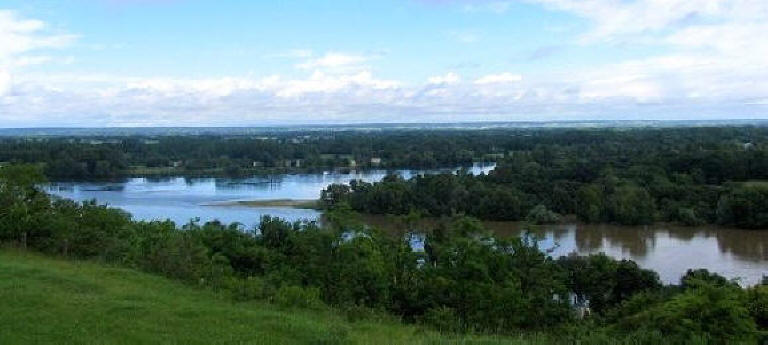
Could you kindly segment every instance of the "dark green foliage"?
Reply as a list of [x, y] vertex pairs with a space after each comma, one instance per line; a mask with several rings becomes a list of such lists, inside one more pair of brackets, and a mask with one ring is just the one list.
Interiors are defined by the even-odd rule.
[[758, 336], [755, 320], [750, 314], [746, 300], [746, 293], [738, 287], [714, 285], [700, 280], [700, 283], [688, 288], [683, 292], [661, 302], [646, 307], [637, 313], [620, 320], [619, 324], [623, 329], [634, 330], [660, 331], [670, 343], [684, 343], [688, 340], [698, 337], [708, 339], [711, 344], [727, 344], [741, 342], [756, 341]]
[[526, 220], [535, 224], [552, 224], [556, 223], [560, 221], [560, 215], [548, 209], [543, 205], [538, 205], [531, 210], [526, 217]]
[[318, 269], [325, 270], [328, 277], [325, 293], [329, 302], [339, 305], [348, 304], [370, 307], [381, 307], [386, 305], [389, 299], [390, 281], [391, 273], [385, 261], [381, 243], [368, 233], [362, 232], [351, 232], [347, 234], [351, 238], [346, 240], [342, 239], [332, 250], [331, 266]]
[[585, 185], [578, 190], [577, 197], [578, 202], [576, 209], [576, 215], [582, 220], [586, 222], [593, 223], [602, 221], [605, 217], [604, 212], [605, 207], [603, 203], [604, 197], [603, 192], [597, 185]]
[[696, 287], [697, 285], [706, 284], [721, 287], [739, 287], [736, 282], [727, 280], [726, 278], [714, 273], [710, 272], [706, 269], [689, 269], [681, 279], [681, 287], [688, 288]]
[[768, 228], [768, 187], [761, 185], [755, 186], [736, 186], [729, 188], [728, 192], [723, 195], [718, 202], [717, 209], [718, 222], [722, 224], [733, 224], [739, 227], [754, 229], [764, 229]]
[[677, 214], [677, 218], [681, 223], [685, 225], [692, 226], [701, 225], [705, 223], [705, 221], [699, 217], [694, 209], [690, 208], [679, 208]]
[[46, 222], [49, 200], [48, 196], [36, 189], [37, 184], [42, 183], [45, 179], [39, 167], [31, 165], [14, 165], [0, 168], [0, 241], [7, 241], [18, 242], [25, 248], [28, 242], [34, 242], [36, 237], [46, 236], [39, 228]]
[[608, 198], [608, 209], [609, 219], [617, 222], [621, 224], [630, 225], [649, 224], [653, 223], [655, 209], [653, 200], [649, 193], [644, 188], [635, 186], [622, 186], [617, 188]]
[[565, 268], [568, 276], [567, 284], [570, 290], [576, 295], [577, 301], [582, 302], [588, 301], [592, 310], [599, 313], [616, 306], [636, 294], [643, 292], [656, 291], [662, 287], [657, 274], [653, 271], [642, 269], [634, 262], [628, 260], [616, 261], [603, 254], [584, 257], [572, 256], [559, 258], [560, 265]]
[[758, 285], [747, 290], [747, 303], [748, 309], [760, 330], [764, 332], [768, 332], [768, 286], [764, 285]]
[[426, 215], [435, 216], [450, 216], [460, 214], [472, 215], [482, 219], [515, 220], [522, 219], [527, 213], [528, 206], [524, 204], [526, 197], [512, 187], [501, 185], [491, 185], [478, 180], [470, 175], [439, 174], [416, 177], [410, 180], [404, 180], [397, 176], [389, 176], [379, 183], [353, 182], [349, 191], [345, 191], [344, 187], [339, 185], [331, 185], [323, 191], [322, 196], [328, 206], [346, 201], [356, 211], [378, 214], [395, 214], [404, 215], [414, 211], [419, 211]]
[[[554, 217], [543, 209], [565, 215], [575, 214], [582, 222], [607, 222], [628, 225], [644, 225], [659, 221], [675, 222], [691, 226], [707, 223], [717, 223], [745, 228], [768, 228], [768, 193], [760, 180], [768, 178], [768, 167], [764, 161], [768, 130], [764, 128], [679, 128], [675, 129], [611, 130], [545, 130], [493, 132], [477, 132], [476, 141], [483, 142], [490, 137], [496, 140], [495, 148], [502, 147], [506, 158], [497, 160], [498, 167], [486, 176], [470, 176], [460, 173], [455, 175], [419, 176], [407, 181], [393, 175], [378, 183], [354, 183], [350, 186], [332, 185], [324, 192], [323, 199], [329, 207], [336, 203], [347, 202], [354, 210], [370, 213], [403, 215], [415, 210], [431, 216], [449, 216], [463, 214], [487, 220], [527, 220], [539, 223], [553, 222]], [[749, 150], [744, 150], [743, 141], [752, 142]]]

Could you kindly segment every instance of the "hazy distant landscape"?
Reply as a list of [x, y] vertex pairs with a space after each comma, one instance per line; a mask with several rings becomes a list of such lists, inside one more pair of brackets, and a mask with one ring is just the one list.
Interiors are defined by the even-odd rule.
[[745, 119], [741, 120], [643, 120], [634, 121], [616, 120], [590, 121], [536, 121], [496, 122], [431, 123], [375, 123], [277, 126], [237, 127], [87, 127], [80, 128], [72, 127], [46, 128], [0, 128], [0, 136], [42, 137], [49, 136], [102, 136], [106, 137], [127, 136], [162, 136], [185, 135], [256, 135], [268, 133], [306, 132], [369, 131], [375, 132], [397, 130], [465, 130], [470, 129], [481, 130], [525, 128], [640, 128], [644, 127], [653, 128], [678, 127], [745, 126], [768, 126], [768, 120], [760, 119]]

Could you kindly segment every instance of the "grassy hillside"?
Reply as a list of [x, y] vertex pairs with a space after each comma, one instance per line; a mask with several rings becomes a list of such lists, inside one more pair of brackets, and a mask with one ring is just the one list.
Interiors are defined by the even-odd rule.
[[48, 258], [33, 254], [6, 249], [0, 251], [0, 344], [285, 344], [484, 344], [545, 343], [541, 341], [504, 338], [448, 338], [416, 327], [404, 326], [394, 322], [351, 322], [329, 311], [284, 310], [270, 304], [254, 303], [234, 303], [207, 290], [193, 288], [170, 280], [128, 269], [110, 267], [88, 262], [75, 262]]

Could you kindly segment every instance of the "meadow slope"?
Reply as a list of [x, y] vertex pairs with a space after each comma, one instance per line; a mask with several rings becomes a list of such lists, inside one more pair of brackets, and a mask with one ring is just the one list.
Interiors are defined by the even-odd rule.
[[106, 266], [90, 262], [80, 262], [50, 258], [17, 250], [1, 249], [0, 254], [0, 344], [8, 345], [15, 344], [502, 344], [523, 344], [546, 343], [545, 339], [530, 339], [471, 337], [451, 338], [416, 327], [401, 325], [394, 321], [363, 321], [353, 322], [333, 311], [284, 309], [268, 303], [239, 303], [206, 289], [191, 287], [174, 281], [129, 269]]

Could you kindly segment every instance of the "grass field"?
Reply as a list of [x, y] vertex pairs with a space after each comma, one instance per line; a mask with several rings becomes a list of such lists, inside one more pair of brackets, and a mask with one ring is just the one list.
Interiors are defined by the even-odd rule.
[[0, 345], [17, 344], [546, 344], [544, 339], [530, 338], [448, 337], [413, 326], [406, 326], [393, 321], [366, 321], [352, 322], [332, 311], [287, 310], [265, 303], [238, 303], [205, 289], [200, 289], [159, 277], [128, 269], [111, 267], [89, 262], [76, 262], [49, 258], [19, 250], [0, 249]]

